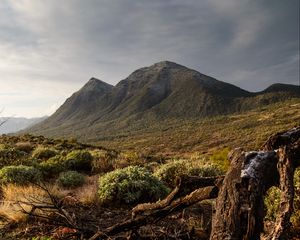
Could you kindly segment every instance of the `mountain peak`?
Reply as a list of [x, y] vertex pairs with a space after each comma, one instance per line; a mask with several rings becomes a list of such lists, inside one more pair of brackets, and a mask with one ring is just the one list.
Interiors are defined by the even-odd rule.
[[83, 87], [81, 90], [89, 91], [94, 90], [100, 89], [107, 90], [111, 89], [113, 86], [107, 83], [96, 78], [92, 77]]
[[187, 68], [183, 66], [174, 62], [168, 61], [160, 61], [162, 62], [158, 62], [152, 65], [151, 67], [162, 68]]

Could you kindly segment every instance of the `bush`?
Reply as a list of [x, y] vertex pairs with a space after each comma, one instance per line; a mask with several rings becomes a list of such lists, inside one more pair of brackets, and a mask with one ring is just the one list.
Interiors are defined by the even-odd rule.
[[64, 161], [65, 167], [66, 165], [66, 169], [70, 170], [83, 171], [91, 171], [92, 167], [92, 162], [93, 158], [91, 154], [87, 151], [81, 150], [75, 150], [67, 154], [67, 155], [65, 160]]
[[33, 157], [38, 159], [42, 159], [44, 160], [48, 159], [57, 155], [57, 151], [56, 151], [53, 149], [42, 147], [38, 147], [33, 151], [32, 156]]
[[276, 218], [277, 214], [279, 210], [280, 200], [280, 191], [278, 187], [273, 186], [267, 191], [266, 196], [264, 199], [264, 203], [266, 208], [266, 213], [265, 217], [267, 220], [274, 221]]
[[144, 168], [136, 166], [130, 166], [130, 167], [115, 170], [104, 175], [99, 178], [99, 189], [98, 193], [100, 198], [100, 201], [104, 204], [111, 203], [120, 204], [124, 203], [127, 204], [135, 204], [140, 202], [149, 201], [154, 201], [165, 196], [168, 192], [168, 188], [165, 186], [155, 177], [147, 170]]
[[24, 164], [26, 161], [26, 153], [22, 151], [12, 148], [2, 148], [4, 149], [0, 149], [0, 168], [10, 165], [15, 165]]
[[59, 155], [55, 155], [57, 156], [51, 158], [46, 161], [39, 163], [36, 167], [42, 172], [45, 177], [51, 177], [55, 176], [60, 173], [67, 169], [66, 168], [62, 159]]
[[22, 185], [23, 184], [27, 184], [33, 182], [37, 182], [41, 180], [42, 179], [42, 175], [40, 171], [34, 167], [28, 166], [18, 165], [20, 166], [9, 166], [3, 167], [0, 171], [0, 181], [5, 184], [8, 183], [13, 183]]
[[229, 168], [230, 164], [230, 161], [228, 159], [228, 155], [230, 151], [229, 148], [225, 148], [219, 151], [214, 152], [210, 157], [210, 161], [215, 164], [219, 166], [219, 168], [220, 168], [226, 172]]
[[105, 173], [114, 170], [114, 163], [117, 156], [116, 152], [110, 151], [99, 150], [95, 150], [91, 152], [93, 158], [92, 165], [92, 172], [95, 173]]
[[190, 162], [182, 160], [177, 160], [161, 165], [154, 173], [154, 175], [167, 184], [168, 186], [173, 187], [175, 186], [175, 181], [176, 177], [179, 177], [184, 175], [193, 176], [199, 176], [204, 177], [217, 176], [222, 174], [223, 172], [218, 166], [212, 165], [203, 164], [202, 162]]
[[114, 163], [114, 169], [124, 168], [130, 166], [135, 166], [139, 165], [140, 166], [144, 164], [145, 164], [145, 160], [139, 154], [135, 152], [125, 151], [127, 152], [121, 152], [118, 156]]
[[68, 171], [60, 174], [58, 179], [57, 180], [58, 185], [62, 187], [71, 188], [73, 188], [78, 187], [83, 185], [85, 180], [84, 175], [79, 173], [75, 171]]
[[300, 168], [297, 168], [294, 175], [294, 188], [295, 192], [294, 201], [294, 212], [291, 217], [291, 221], [294, 228], [300, 230]]
[[15, 149], [28, 153], [29, 153], [33, 150], [34, 146], [29, 142], [19, 142], [15, 144]]

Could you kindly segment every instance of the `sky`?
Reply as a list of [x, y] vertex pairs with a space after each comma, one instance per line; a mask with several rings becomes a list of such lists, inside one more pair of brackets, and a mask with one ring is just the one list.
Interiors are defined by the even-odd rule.
[[192, 68], [202, 73], [233, 84], [250, 91], [260, 91], [272, 84], [279, 82], [299, 85], [299, 0], [151, 0], [70, 0], [66, 1], [56, 0], [0, 0], [0, 107], [2, 116], [13, 116], [36, 117], [52, 114], [71, 94], [80, 89], [92, 76], [114, 85], [138, 68], [151, 65], [156, 62], [167, 60]]

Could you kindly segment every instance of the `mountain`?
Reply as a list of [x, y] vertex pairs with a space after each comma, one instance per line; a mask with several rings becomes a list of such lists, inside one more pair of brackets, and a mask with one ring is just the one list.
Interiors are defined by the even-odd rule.
[[19, 118], [13, 117], [0, 117], [0, 123], [5, 122], [4, 124], [0, 126], [0, 134], [3, 134], [14, 133], [24, 129], [32, 126], [46, 119], [46, 117], [36, 118], [27, 118], [17, 117]]
[[29, 129], [30, 133], [43, 134], [49, 136], [75, 136], [88, 141], [92, 141], [115, 134], [115, 132], [134, 127], [143, 129], [153, 122], [169, 119], [174, 119], [178, 120], [213, 116], [245, 111], [287, 99], [300, 96], [300, 86], [277, 84], [271, 86], [263, 91], [256, 93], [249, 92], [231, 84], [223, 82], [173, 62], [164, 61], [137, 70], [114, 86], [108, 84], [95, 78], [90, 79], [80, 90], [72, 95], [51, 117]]

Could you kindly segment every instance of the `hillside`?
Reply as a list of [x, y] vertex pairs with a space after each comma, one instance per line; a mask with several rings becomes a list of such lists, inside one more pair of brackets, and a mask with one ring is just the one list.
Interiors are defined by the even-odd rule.
[[68, 136], [76, 137], [84, 141], [94, 142], [107, 136], [115, 135], [117, 129], [124, 131], [131, 128], [139, 121], [140, 128], [148, 127], [156, 123], [169, 120], [183, 120], [203, 118], [236, 113], [258, 108], [269, 104], [300, 96], [300, 87], [291, 85], [279, 84], [273, 85], [263, 91], [256, 93], [249, 92], [235, 86], [215, 79], [193, 70], [172, 62], [165, 61], [134, 71], [131, 75], [114, 86], [93, 78], [81, 89], [75, 93], [49, 118], [28, 130], [31, 133], [44, 135], [53, 137]]

